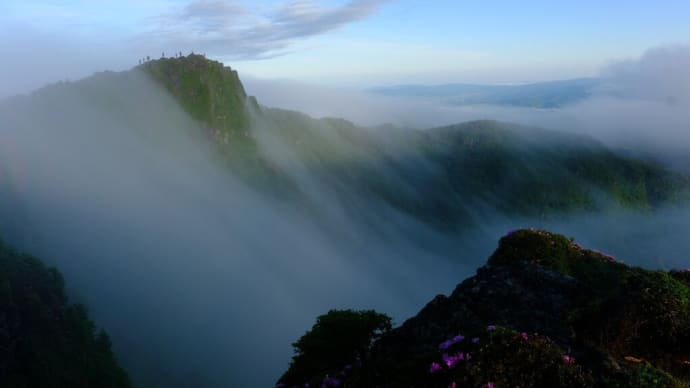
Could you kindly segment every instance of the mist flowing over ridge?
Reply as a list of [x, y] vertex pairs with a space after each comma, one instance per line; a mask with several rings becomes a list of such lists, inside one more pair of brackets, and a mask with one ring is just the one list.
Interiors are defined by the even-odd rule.
[[268, 108], [247, 97], [236, 73], [199, 55], [150, 62], [125, 73], [101, 73], [82, 81], [52, 85], [27, 96], [4, 101], [0, 106], [0, 233], [20, 248], [41, 256], [64, 272], [75, 296], [89, 305], [94, 318], [112, 334], [115, 351], [138, 386], [189, 386], [266, 385], [274, 382], [290, 358], [289, 342], [303, 332], [315, 315], [333, 307], [378, 308], [399, 317], [410, 315], [430, 296], [450, 287], [470, 272], [490, 252], [497, 236], [516, 225], [547, 225], [615, 254], [639, 235], [650, 236], [631, 258], [649, 266], [654, 252], [675, 266], [687, 252], [685, 195], [689, 186], [687, 177], [661, 166], [620, 155], [589, 137], [488, 121], [424, 130], [361, 127], [341, 119], [315, 119], [296, 112]]
[[690, 77], [690, 45], [681, 44], [650, 48], [638, 58], [615, 61], [601, 69], [596, 78], [513, 85], [471, 85], [469, 90], [455, 88], [451, 85], [419, 85], [415, 90], [403, 87], [403, 93], [395, 85], [376, 87], [377, 92], [341, 89], [283, 80], [246, 79], [247, 89], [266, 105], [302, 111], [318, 117], [329, 116], [343, 117], [361, 125], [374, 126], [384, 123], [391, 123], [398, 126], [424, 128], [448, 125], [471, 120], [492, 119], [591, 135], [612, 148], [632, 150], [639, 156], [659, 159], [687, 172], [690, 165], [686, 155], [690, 152], [690, 126], [688, 84]]

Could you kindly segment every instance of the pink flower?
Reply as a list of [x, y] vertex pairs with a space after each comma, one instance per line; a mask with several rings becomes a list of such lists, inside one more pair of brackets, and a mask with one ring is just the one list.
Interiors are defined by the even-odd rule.
[[439, 349], [444, 350], [448, 349], [451, 346], [463, 340], [465, 336], [459, 335], [458, 335], [450, 339], [445, 341], [439, 345]]
[[528, 340], [528, 334], [526, 332], [522, 332], [520, 335], [522, 339], [527, 340]]
[[430, 373], [436, 373], [442, 370], [442, 368], [440, 364], [436, 362], [432, 362], [430, 368]]
[[439, 345], [439, 349], [444, 350], [448, 349], [453, 344], [452, 340], [447, 340], [445, 341]]
[[496, 326], [494, 325], [489, 325], [488, 327], [487, 325], [487, 330], [489, 331], [493, 331], [496, 330]]
[[564, 355], [563, 358], [564, 363], [570, 365], [574, 364], [575, 363], [575, 359], [572, 357], [568, 355]]
[[494, 384], [492, 382], [488, 382], [490, 383], [487, 383], [486, 388], [494, 388]]
[[443, 354], [442, 357], [443, 361], [446, 365], [448, 368], [452, 368], [456, 365], [461, 361], [463, 361], [466, 359], [464, 353], [460, 353], [453, 355]]

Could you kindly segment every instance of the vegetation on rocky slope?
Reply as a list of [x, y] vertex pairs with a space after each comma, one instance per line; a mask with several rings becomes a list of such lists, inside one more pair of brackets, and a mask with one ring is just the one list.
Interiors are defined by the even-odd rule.
[[231, 138], [236, 142], [247, 136], [250, 124], [246, 94], [238, 76], [237, 72], [216, 61], [207, 60], [204, 56], [196, 54], [175, 58], [165, 58], [146, 62], [139, 68], [149, 74], [169, 91], [192, 117], [208, 126], [225, 143], [229, 142]]
[[[329, 386], [447, 387], [452, 386], [493, 387], [519, 386], [604, 387], [690, 387], [690, 270], [652, 271], [628, 266], [607, 254], [583, 248], [564, 236], [538, 230], [517, 230], [502, 238], [497, 249], [476, 275], [462, 282], [449, 297], [439, 295], [415, 316], [399, 327], [385, 333], [370, 348], [365, 357], [346, 363], [357, 366], [344, 373], [328, 369], [297, 377], [292, 369], [287, 373], [292, 379], [279, 381], [278, 385], [299, 386], [317, 380]], [[305, 361], [316, 355], [302, 352], [299, 356]], [[349, 334], [333, 331], [332, 338]]]

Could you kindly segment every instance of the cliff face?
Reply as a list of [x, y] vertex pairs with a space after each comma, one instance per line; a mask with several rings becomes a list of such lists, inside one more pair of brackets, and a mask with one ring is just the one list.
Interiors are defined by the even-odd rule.
[[166, 88], [176, 99], [182, 108], [194, 118], [212, 129], [215, 135], [226, 143], [233, 137], [246, 135], [249, 129], [250, 122], [247, 103], [248, 99], [237, 72], [219, 62], [208, 60], [202, 55], [192, 54], [186, 57], [172, 58], [165, 58], [144, 63], [139, 68], [151, 76]]
[[520, 230], [503, 237], [494, 253], [476, 275], [460, 283], [449, 296], [439, 295], [423, 308], [417, 315], [378, 339], [354, 372], [324, 371], [331, 377], [339, 373], [343, 383], [353, 386], [481, 386], [645, 386], [688, 386], [690, 379], [690, 271], [650, 271], [628, 266], [605, 254], [583, 248], [565, 237], [543, 231]]

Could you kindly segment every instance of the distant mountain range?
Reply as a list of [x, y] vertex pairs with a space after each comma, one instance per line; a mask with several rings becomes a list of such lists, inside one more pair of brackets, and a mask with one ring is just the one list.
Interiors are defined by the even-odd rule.
[[581, 101], [602, 90], [605, 84], [605, 80], [598, 78], [581, 78], [577, 79], [510, 85], [489, 85], [456, 83], [433, 85], [421, 85], [417, 84], [386, 86], [371, 88], [368, 92], [381, 95], [394, 97], [424, 99], [452, 106], [485, 104], [507, 106], [545, 108], [558, 108]]

